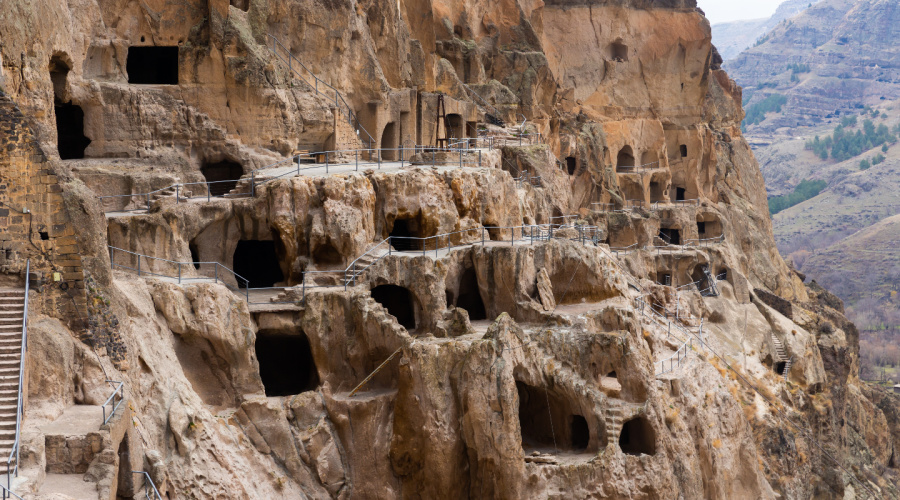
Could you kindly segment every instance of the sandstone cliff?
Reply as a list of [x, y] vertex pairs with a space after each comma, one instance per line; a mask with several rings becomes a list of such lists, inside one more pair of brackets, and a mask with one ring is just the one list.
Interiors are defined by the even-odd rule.
[[[740, 131], [742, 90], [715, 63], [708, 23], [692, 1], [292, 1], [43, 0], [0, 11], [3, 144], [0, 203], [20, 211], [0, 216], [4, 286], [21, 285], [27, 259], [33, 263], [25, 416], [16, 493], [36, 498], [129, 498], [144, 493], [143, 469], [167, 498], [844, 498], [897, 495], [897, 397], [862, 386], [857, 375], [857, 332], [832, 294], [807, 288], [776, 252], [762, 175]], [[108, 422], [92, 418], [114, 387], [109, 380], [124, 382], [125, 400]], [[434, 150], [442, 133], [476, 147], [463, 152]]]

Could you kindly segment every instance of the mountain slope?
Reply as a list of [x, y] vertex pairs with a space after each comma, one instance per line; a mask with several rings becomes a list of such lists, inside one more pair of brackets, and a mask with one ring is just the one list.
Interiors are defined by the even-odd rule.
[[713, 42], [716, 46], [725, 61], [733, 59], [743, 51], [751, 47], [754, 43], [784, 20], [792, 17], [806, 9], [811, 5], [822, 0], [787, 0], [779, 6], [775, 13], [769, 18], [742, 20], [716, 24], [712, 25]]
[[893, 0], [824, 0], [773, 29], [759, 45], [745, 51], [724, 65], [732, 77], [745, 88], [745, 104], [750, 108], [770, 95], [779, 94], [787, 97], [787, 102], [780, 114], [760, 124], [746, 127], [751, 134], [771, 133], [783, 127], [804, 127], [833, 121], [841, 115], [854, 113], [865, 105], [873, 105], [884, 99], [900, 98], [900, 46], [896, 43], [900, 36], [900, 5]]

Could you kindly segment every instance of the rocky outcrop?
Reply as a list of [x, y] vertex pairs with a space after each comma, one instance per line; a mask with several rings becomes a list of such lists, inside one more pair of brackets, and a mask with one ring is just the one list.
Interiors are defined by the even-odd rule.
[[[890, 406], [857, 380], [857, 333], [828, 296], [805, 286], [775, 250], [761, 174], [740, 129], [742, 91], [717, 65], [708, 24], [693, 1], [337, 2], [190, 1], [186, 3], [89, 1], [78, 7], [51, 0], [34, 6], [18, 4], [0, 22], [0, 84], [18, 104], [35, 139], [30, 146], [11, 140], [9, 150], [44, 149], [16, 160], [25, 171], [50, 162], [63, 178], [61, 203], [77, 231], [90, 330], [69, 323], [51, 304], [53, 275], [39, 266], [28, 377], [22, 491], [49, 498], [47, 471], [82, 472], [85, 439], [63, 446], [44, 429], [74, 407], [98, 405], [108, 398], [107, 379], [124, 381], [132, 425], [95, 456], [83, 478], [102, 495], [140, 491], [142, 484], [122, 471], [143, 470], [172, 497], [224, 498], [571, 497], [656, 498], [837, 498], [870, 488], [896, 495]], [[440, 135], [474, 140], [480, 134], [498, 138], [501, 147], [466, 153], [434, 151]], [[178, 74], [146, 74], [137, 62], [142, 56]], [[483, 125], [489, 106], [514, 126]], [[778, 377], [782, 349], [795, 358], [785, 377]], [[23, 256], [10, 254], [4, 270], [20, 272]], [[234, 183], [218, 195], [202, 180]], [[27, 239], [9, 232], [21, 248]]]

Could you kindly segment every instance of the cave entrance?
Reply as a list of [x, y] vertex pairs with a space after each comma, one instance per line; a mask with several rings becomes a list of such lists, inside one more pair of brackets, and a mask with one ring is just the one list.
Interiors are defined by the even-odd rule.
[[63, 103], [55, 98], [54, 103], [54, 109], [56, 117], [57, 143], [60, 160], [81, 159], [85, 157], [85, 151], [91, 140], [84, 135], [84, 114], [80, 106], [69, 103]]
[[685, 201], [686, 197], [686, 189], [681, 187], [676, 187], [675, 192], [675, 201]]
[[666, 286], [672, 286], [671, 274], [665, 273], [661, 275], [661, 280], [660, 278], [659, 284]]
[[397, 321], [409, 331], [413, 331], [416, 327], [415, 312], [415, 306], [413, 294], [406, 288], [395, 285], [381, 285], [371, 289], [371, 294], [372, 298], [381, 304], [389, 313], [395, 317]]
[[395, 122], [388, 122], [385, 126], [382, 132], [381, 141], [381, 152], [382, 160], [391, 161], [395, 161], [399, 159], [397, 150], [399, 142], [396, 125]]
[[313, 390], [319, 386], [319, 378], [308, 338], [302, 331], [297, 333], [286, 333], [279, 331], [260, 330], [257, 334], [255, 345], [255, 351], [259, 368], [259, 373], [267, 397], [290, 396]]
[[418, 225], [414, 219], [395, 219], [390, 234], [390, 244], [395, 250], [402, 251], [409, 251], [422, 250], [424, 242], [420, 238], [416, 230]]
[[278, 283], [284, 281], [284, 276], [280, 266], [276, 250], [275, 242], [271, 240], [239, 240], [233, 256], [233, 266], [234, 272], [250, 282], [249, 284], [239, 280], [238, 287], [261, 288], [268, 288], [273, 287]]
[[580, 415], [572, 415], [570, 418], [570, 429], [571, 445], [573, 450], [580, 451], [587, 449], [590, 438], [590, 431], [586, 419]]
[[179, 81], [178, 72], [178, 60], [179, 50], [177, 46], [129, 46], [127, 55], [126, 68], [129, 84], [177, 85]]
[[238, 163], [231, 161], [226, 160], [214, 163], [206, 163], [201, 167], [201, 171], [208, 185], [210, 196], [222, 197], [237, 187], [238, 180], [244, 175], [243, 167]]
[[48, 66], [54, 93], [54, 110], [57, 135], [57, 148], [61, 160], [84, 158], [84, 153], [91, 140], [84, 135], [84, 113], [80, 106], [71, 103], [68, 97], [67, 82], [70, 66], [58, 53], [52, 57]]
[[196, 243], [193, 241], [189, 243], [189, 249], [193, 266], [195, 270], [199, 270], [201, 266], [200, 261], [199, 253], [199, 249]]
[[458, 294], [455, 301], [455, 306], [466, 310], [471, 321], [485, 320], [488, 319], [484, 303], [480, 294], [477, 276], [474, 267], [468, 267], [462, 275], [459, 281]]
[[588, 450], [591, 440], [590, 427], [585, 417], [575, 412], [568, 400], [554, 391], [536, 387], [517, 380], [516, 386], [519, 402], [519, 409], [518, 413], [522, 446], [526, 452], [537, 449], [554, 451], [555, 446], [561, 451], [583, 452]]
[[620, 62], [628, 62], [628, 48], [621, 39], [620, 39], [610, 44], [609, 54], [610, 58], [615, 61]]
[[450, 139], [457, 139], [465, 137], [464, 134], [464, 122], [462, 116], [458, 114], [449, 114], [446, 116], [447, 132]]
[[698, 215], [696, 220], [698, 232], [698, 237], [701, 239], [709, 239], [717, 237], [723, 234], [722, 224], [715, 215], [708, 213]]
[[131, 469], [129, 445], [128, 442], [128, 435], [127, 433], [122, 436], [117, 452], [118, 458], [117, 476], [116, 499], [127, 499], [134, 498], [134, 487], [133, 474]]
[[779, 375], [783, 375], [784, 372], [786, 367], [786, 361], [779, 361], [774, 364], [774, 369], [775, 373]]
[[574, 157], [568, 156], [570, 157], [566, 157], [566, 165], [567, 171], [570, 176], [575, 174], [577, 166], [577, 162], [575, 157]]
[[665, 184], [658, 182], [650, 182], [650, 188], [651, 202], [658, 202], [665, 201]]
[[698, 291], [704, 294], [708, 293], [706, 291], [710, 288], [710, 284], [707, 276], [705, 270], [704, 266], [700, 265], [696, 265], [691, 274], [692, 283], [695, 283]]
[[681, 237], [680, 230], [671, 228], [660, 228], [659, 233], [659, 237], [668, 245], [681, 245]]
[[688, 153], [687, 146], [683, 144], [679, 147], [681, 157], [684, 158], [688, 156]]
[[645, 417], [639, 417], [628, 421], [623, 425], [619, 440], [619, 446], [623, 453], [630, 455], [655, 455], [655, 441], [656, 439], [655, 432], [649, 422]]
[[617, 156], [617, 171], [623, 170], [635, 166], [635, 160], [633, 151], [631, 147], [626, 145], [619, 152]]

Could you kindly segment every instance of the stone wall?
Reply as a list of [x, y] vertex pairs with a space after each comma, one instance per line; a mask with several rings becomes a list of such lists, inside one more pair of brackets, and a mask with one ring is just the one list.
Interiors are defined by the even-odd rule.
[[6, 286], [23, 284], [27, 260], [31, 259], [32, 287], [46, 293], [44, 303], [48, 314], [73, 320], [84, 317], [84, 280], [79, 243], [64, 201], [56, 167], [45, 156], [24, 116], [14, 101], [0, 90], [0, 149], [5, 153], [0, 158], [0, 279]]

